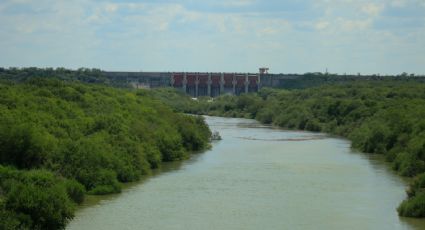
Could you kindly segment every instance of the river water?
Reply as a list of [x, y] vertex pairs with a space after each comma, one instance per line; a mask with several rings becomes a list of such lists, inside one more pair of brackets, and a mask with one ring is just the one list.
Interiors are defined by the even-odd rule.
[[69, 224], [68, 229], [150, 229], [155, 230], [182, 229], [186, 230], [213, 229], [333, 229], [425, 229], [425, 221], [397, 217], [396, 207], [405, 197], [406, 182], [394, 174], [380, 158], [356, 152], [350, 149], [350, 143], [346, 140], [329, 136], [325, 134], [281, 130], [262, 125], [253, 120], [229, 118], [207, 117], [207, 121], [213, 131], [219, 131], [223, 139], [212, 144], [212, 149], [183, 162], [167, 164], [159, 171], [143, 181], [129, 186], [120, 194], [89, 199], [77, 212], [74, 220]]

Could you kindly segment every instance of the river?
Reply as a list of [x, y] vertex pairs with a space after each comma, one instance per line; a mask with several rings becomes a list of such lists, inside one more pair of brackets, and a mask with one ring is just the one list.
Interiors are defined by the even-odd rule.
[[389, 166], [378, 156], [372, 156], [354, 151], [350, 147], [350, 141], [319, 133], [282, 130], [262, 125], [253, 120], [229, 118], [205, 117], [212, 130], [219, 132], [224, 140], [213, 142], [211, 150], [195, 155], [188, 161], [166, 164], [160, 171], [138, 183], [130, 185], [120, 194], [91, 198], [77, 211], [76, 216], [66, 229], [150, 229], [155, 230], [182, 229], [186, 230], [213, 229], [327, 229], [425, 229], [425, 221], [398, 217], [396, 210], [397, 206], [405, 197], [406, 182], [391, 171]]

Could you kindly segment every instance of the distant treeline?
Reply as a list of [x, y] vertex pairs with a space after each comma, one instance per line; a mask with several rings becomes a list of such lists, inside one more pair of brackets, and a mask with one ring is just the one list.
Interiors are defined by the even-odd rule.
[[178, 107], [186, 112], [216, 116], [220, 116], [254, 118], [262, 122], [286, 128], [330, 133], [342, 136], [351, 140], [354, 148], [366, 153], [382, 154], [402, 176], [415, 177], [408, 191], [408, 199], [401, 204], [398, 209], [400, 216], [425, 217], [425, 85], [411, 82], [384, 82], [371, 84], [363, 82], [340, 85], [329, 85], [301, 90], [283, 90], [263, 88], [258, 94], [247, 94], [240, 96], [223, 96], [213, 100], [206, 98], [193, 102], [188, 106], [180, 101]]
[[32, 78], [45, 78], [58, 79], [66, 81], [79, 81], [87, 83], [98, 83], [110, 85], [112, 84], [104, 75], [100, 69], [80, 68], [76, 70], [72, 70], [63, 68], [38, 68], [34, 67], [20, 68], [10, 67], [12, 68], [0, 68], [0, 80], [6, 80], [16, 82], [23, 82]]
[[284, 78], [276, 85], [272, 84], [278, 88], [287, 89], [303, 89], [325, 85], [330, 85], [351, 84], [361, 82], [366, 82], [369, 84], [380, 84], [386, 82], [418, 82], [425, 83], [425, 76], [421, 76], [417, 75], [404, 73], [397, 75], [364, 75], [342, 75], [327, 73], [307, 73], [300, 75], [289, 75], [287, 74], [282, 76], [296, 76], [298, 77]]
[[[421, 82], [425, 83], [425, 76], [403, 73], [396, 75], [354, 75], [342, 75], [336, 74], [315, 72], [317, 73], [293, 74], [280, 74], [264, 75], [261, 80], [263, 85], [267, 87], [273, 87], [287, 89], [303, 89], [328, 84], [349, 84], [357, 82], [366, 82], [373, 84], [384, 82]], [[87, 83], [98, 83], [123, 88], [132, 88], [131, 81], [137, 81], [138, 77], [133, 76], [128, 79], [124, 76], [119, 75], [112, 77], [99, 69], [80, 68], [76, 70], [72, 70], [63, 68], [37, 68], [35, 67], [21, 68], [10, 67], [12, 68], [0, 68], [0, 79], [4, 79], [17, 82], [21, 82], [34, 77], [52, 78], [59, 79], [66, 81], [79, 81]]]
[[[46, 78], [39, 78], [35, 72], [34, 77], [22, 78], [20, 82], [3, 80], [0, 84], [0, 229], [62, 229], [73, 216], [75, 205], [82, 202], [85, 194], [103, 194], [120, 192], [120, 183], [138, 180], [143, 175], [149, 174], [150, 170], [160, 166], [161, 162], [185, 159], [193, 152], [202, 150], [209, 147], [210, 130], [202, 117], [185, 115], [175, 112], [149, 92], [143, 90], [131, 92], [123, 89], [117, 89], [96, 84], [86, 84]], [[93, 81], [98, 82], [95, 71], [89, 70], [90, 74], [84, 75], [85, 70], [80, 72], [82, 77], [93, 76]], [[70, 80], [76, 77], [75, 73], [69, 73]], [[55, 70], [51, 76], [58, 71], [62, 71], [66, 76], [67, 70]], [[19, 78], [11, 73], [10, 78]], [[23, 73], [18, 70], [17, 76]]]

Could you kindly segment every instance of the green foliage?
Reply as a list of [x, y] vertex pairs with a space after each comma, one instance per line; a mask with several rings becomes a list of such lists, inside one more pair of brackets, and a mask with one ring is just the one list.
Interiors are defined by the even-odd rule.
[[407, 189], [408, 198], [409, 199], [407, 199], [401, 203], [397, 210], [401, 216], [414, 217], [425, 217], [425, 173], [421, 173], [413, 179], [408, 190]]
[[[80, 175], [79, 179], [83, 180], [87, 183], [90, 183], [89, 187], [90, 189], [89, 194], [98, 195], [102, 195], [110, 193], [116, 193], [122, 191], [118, 182], [116, 173], [112, 170], [100, 169], [101, 170], [94, 171], [93, 174], [84, 174]], [[88, 173], [93, 172], [87, 170]]]
[[85, 187], [74, 179], [69, 179], [71, 180], [66, 180], [63, 182], [63, 186], [65, 187], [68, 197], [74, 202], [78, 204], [82, 203], [84, 200], [85, 191]]
[[[120, 183], [138, 180], [143, 175], [150, 173], [151, 168], [158, 168], [161, 162], [188, 158], [189, 153], [202, 150], [208, 147], [211, 133], [204, 120], [200, 117], [177, 113], [161, 101], [161, 96], [168, 91], [158, 92], [142, 90], [135, 92], [98, 85], [92, 85], [41, 78], [24, 78], [22, 83], [0, 83], [0, 215], [7, 217], [0, 227], [7, 229], [19, 228], [42, 229], [62, 229], [73, 215], [74, 206], [84, 200], [84, 194], [104, 194], [121, 192]], [[7, 165], [18, 169], [7, 168], [1, 165]]]
[[73, 217], [75, 206], [69, 196], [66, 185], [70, 183], [65, 179], [54, 176], [51, 172], [44, 170], [32, 170], [30, 171], [18, 170], [8, 167], [0, 166], [0, 187], [3, 192], [3, 200], [0, 205], [0, 216], [5, 216], [5, 221], [0, 224], [5, 229], [63, 229], [68, 221]]
[[40, 86], [46, 86], [51, 83], [42, 82], [38, 82], [38, 80], [32, 80], [35, 78], [41, 77], [45, 78], [56, 79], [60, 79], [64, 81], [79, 81], [87, 83], [95, 83], [110, 84], [115, 86], [124, 87], [128, 86], [122, 81], [111, 82], [111, 80], [104, 76], [101, 70], [97, 69], [80, 68], [77, 70], [71, 70], [63, 68], [42, 68], [30, 67], [28, 68], [15, 68], [3, 69], [0, 72], [0, 79], [5, 79], [9, 81], [19, 82], [26, 81], [30, 82], [32, 84]]
[[400, 175], [407, 176], [411, 177], [417, 175], [417, 174], [425, 171], [425, 164], [423, 160], [417, 159], [419, 158], [410, 152], [402, 152], [398, 154], [397, 155], [393, 163], [393, 168], [396, 170], [400, 171]]
[[407, 193], [409, 197], [414, 197], [417, 193], [422, 192], [425, 188], [425, 173], [421, 173], [423, 174], [420, 174], [412, 181], [408, 190]]
[[403, 201], [400, 205], [397, 210], [401, 216], [414, 217], [425, 217], [425, 192], [422, 192], [407, 200]]
[[31, 224], [32, 222], [29, 216], [23, 214], [19, 214], [13, 211], [6, 210], [4, 207], [4, 204], [1, 204], [0, 209], [0, 229], [7, 230], [26, 229], [30, 229]]
[[12, 211], [23, 214], [30, 217], [32, 223], [31, 225], [31, 229], [62, 229], [73, 216], [74, 208], [63, 187], [58, 186], [48, 187], [44, 187], [31, 184], [26, 184], [14, 183], [7, 195], [7, 199], [5, 199], [5, 208]]
[[20, 168], [24, 168], [39, 167], [47, 158], [54, 146], [55, 140], [52, 140], [51, 136], [43, 130], [35, 127], [29, 124], [16, 124], [16, 126], [8, 127], [11, 124], [4, 124], [3, 122], [1, 129], [4, 130], [8, 130], [8, 132], [4, 132], [0, 134], [0, 162], [14, 165]]
[[211, 136], [211, 132], [205, 122], [204, 118], [199, 116], [191, 116], [188, 122], [182, 120], [178, 120], [176, 124], [179, 132], [182, 138], [183, 146], [187, 149], [193, 151], [197, 151], [208, 147], [208, 141]]
[[184, 110], [186, 110], [192, 106], [194, 101], [186, 94], [182, 91], [171, 88], [156, 88], [156, 89], [148, 91], [144, 90], [140, 91], [137, 92], [138, 95], [143, 96], [149, 96], [155, 98], [160, 101], [171, 107], [176, 111], [181, 112], [187, 112]]

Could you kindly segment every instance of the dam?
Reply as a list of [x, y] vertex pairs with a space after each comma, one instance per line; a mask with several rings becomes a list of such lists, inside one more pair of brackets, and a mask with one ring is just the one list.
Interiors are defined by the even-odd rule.
[[284, 80], [295, 79], [301, 76], [299, 75], [279, 74], [270, 74], [260, 69], [260, 73], [230, 73], [222, 72], [218, 73], [204, 72], [103, 72], [104, 76], [113, 82], [122, 82], [134, 88], [147, 88], [172, 87], [180, 90], [193, 97], [197, 97], [206, 96], [215, 97], [226, 94], [235, 95], [240, 95], [244, 93], [256, 92], [262, 87], [278, 87], [284, 84]]

